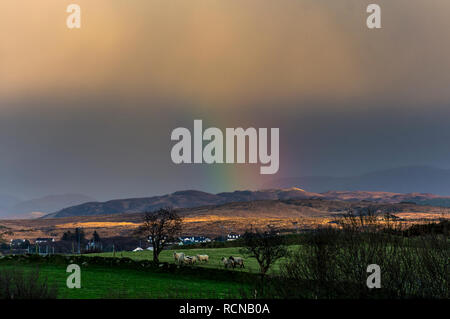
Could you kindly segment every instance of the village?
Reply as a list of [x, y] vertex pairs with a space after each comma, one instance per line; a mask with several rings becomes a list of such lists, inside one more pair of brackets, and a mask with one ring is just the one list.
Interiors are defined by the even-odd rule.
[[[0, 244], [0, 254], [4, 255], [27, 254], [38, 254], [43, 256], [54, 254], [77, 254], [126, 251], [135, 252], [147, 250], [152, 251], [153, 249], [151, 236], [145, 240], [128, 237], [123, 237], [101, 238], [95, 230], [91, 238], [87, 238], [83, 230], [78, 228], [73, 232], [67, 231], [61, 238], [48, 237], [46, 238], [42, 237], [32, 240], [20, 238], [14, 238], [6, 242]], [[170, 248], [186, 246], [191, 247], [213, 243], [218, 244], [233, 241], [239, 239], [241, 235], [234, 232], [229, 233], [212, 239], [206, 236], [179, 236], [176, 241], [169, 242], [166, 247]]]

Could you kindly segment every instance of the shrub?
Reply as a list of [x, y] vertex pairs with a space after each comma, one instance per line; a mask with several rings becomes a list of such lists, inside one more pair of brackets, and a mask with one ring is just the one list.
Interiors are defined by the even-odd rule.
[[49, 283], [47, 278], [41, 278], [39, 271], [37, 267], [35, 270], [26, 272], [19, 269], [8, 269], [0, 271], [0, 299], [55, 299], [57, 296], [57, 290], [55, 285]]
[[[369, 298], [373, 297], [394, 298], [449, 298], [449, 253], [448, 238], [444, 236], [423, 236], [414, 240], [372, 229], [364, 231], [345, 228], [341, 230], [331, 229], [321, 229], [311, 235], [307, 243], [291, 254], [281, 268], [283, 287], [279, 287], [278, 294], [285, 297], [333, 298]], [[367, 267], [371, 264], [378, 264], [381, 269], [381, 289], [370, 289], [366, 287]]]

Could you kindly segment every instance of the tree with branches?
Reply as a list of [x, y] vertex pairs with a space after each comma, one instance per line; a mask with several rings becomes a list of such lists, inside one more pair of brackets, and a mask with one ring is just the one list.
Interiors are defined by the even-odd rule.
[[287, 255], [287, 247], [284, 239], [273, 226], [267, 226], [267, 229], [263, 231], [256, 229], [247, 230], [242, 237], [244, 248], [240, 251], [244, 254], [256, 259], [259, 265], [261, 274], [263, 278], [274, 263], [281, 258]]
[[92, 234], [92, 238], [91, 240], [96, 243], [99, 243], [101, 240], [99, 235], [96, 230], [95, 232], [94, 230], [93, 236]]
[[182, 229], [182, 219], [175, 211], [169, 208], [162, 208], [156, 211], [144, 213], [143, 223], [138, 228], [136, 232], [138, 236], [145, 237], [149, 240], [153, 247], [153, 260], [155, 263], [159, 263], [159, 255], [164, 248], [171, 242], [175, 241], [180, 234]]

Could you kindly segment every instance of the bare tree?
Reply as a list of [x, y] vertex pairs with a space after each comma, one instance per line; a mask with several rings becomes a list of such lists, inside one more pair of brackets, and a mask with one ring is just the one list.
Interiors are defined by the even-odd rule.
[[146, 212], [144, 216], [143, 224], [137, 228], [137, 233], [138, 235], [147, 237], [153, 246], [153, 258], [154, 262], [159, 263], [159, 255], [164, 248], [172, 241], [176, 240], [176, 237], [180, 234], [182, 227], [182, 219], [175, 211], [169, 208], [163, 208], [153, 212]]
[[255, 258], [259, 265], [262, 277], [264, 277], [267, 272], [274, 263], [281, 258], [287, 255], [287, 248], [283, 237], [279, 235], [277, 230], [273, 227], [269, 226], [263, 231], [250, 229], [242, 236], [244, 248], [242, 249], [242, 253]]

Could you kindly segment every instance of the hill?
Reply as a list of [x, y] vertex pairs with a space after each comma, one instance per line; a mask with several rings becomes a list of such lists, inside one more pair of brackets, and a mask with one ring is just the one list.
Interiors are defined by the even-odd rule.
[[411, 166], [377, 171], [357, 176], [336, 177], [322, 176], [307, 176], [292, 178], [283, 178], [275, 180], [265, 186], [269, 188], [279, 188], [290, 187], [294, 185], [299, 185], [313, 192], [326, 192], [330, 190], [337, 190], [354, 191], [363, 190], [368, 191], [402, 193], [431, 193], [443, 196], [450, 196], [450, 170], [424, 166]]
[[79, 194], [64, 194], [60, 195], [51, 195], [30, 200], [24, 201], [17, 203], [8, 209], [8, 217], [21, 218], [34, 218], [42, 216], [49, 213], [63, 209], [63, 208], [81, 204], [81, 203], [90, 202], [94, 201], [94, 199], [88, 196]]
[[445, 201], [445, 199], [450, 200], [450, 197], [444, 197], [432, 194], [426, 193], [406, 193], [408, 194], [386, 192], [368, 191], [330, 191], [321, 194], [323, 198], [332, 200], [353, 201], [369, 201], [379, 203], [393, 203], [410, 202], [418, 204], [423, 203], [427, 206], [426, 202], [440, 199]]
[[[191, 208], [178, 209], [183, 219], [183, 235], [200, 235], [213, 237], [226, 234], [233, 231], [241, 233], [251, 226], [258, 227], [264, 227], [269, 224], [282, 229], [299, 230], [312, 228], [331, 223], [338, 217], [349, 210], [362, 211], [369, 206], [381, 212], [392, 212], [406, 222], [420, 222], [426, 220], [437, 220], [443, 217], [444, 212], [440, 207], [420, 206], [410, 203], [377, 203], [366, 201], [348, 201], [317, 199], [310, 199], [261, 200], [229, 203]], [[0, 225], [6, 230], [5, 239], [18, 238], [24, 238], [32, 240], [39, 237], [49, 237], [60, 238], [65, 231], [80, 227], [84, 229], [86, 234], [91, 234], [96, 230], [102, 238], [113, 237], [130, 237], [137, 226], [142, 223], [143, 213], [118, 213], [107, 215], [75, 216], [42, 219], [4, 220], [0, 221]]]
[[91, 202], [66, 208], [51, 214], [44, 216], [44, 218], [57, 218], [75, 216], [90, 216], [129, 213], [141, 213], [147, 211], [152, 211], [163, 207], [182, 208], [192, 208], [208, 206], [214, 206], [232, 203], [279, 200], [289, 200], [314, 199], [348, 201], [352, 202], [359, 201], [367, 201], [379, 203], [422, 202], [439, 199], [445, 199], [445, 197], [441, 197], [431, 194], [424, 194], [414, 193], [406, 194], [383, 192], [353, 191], [331, 191], [324, 193], [318, 193], [308, 192], [299, 188], [290, 188], [286, 189], [273, 189], [254, 191], [238, 191], [215, 194], [192, 190], [176, 192], [172, 194], [145, 198], [139, 198], [121, 199], [104, 202]]
[[238, 191], [227, 193], [212, 194], [200, 191], [192, 190], [180, 191], [167, 195], [144, 198], [139, 198], [121, 199], [104, 202], [91, 202], [66, 208], [51, 214], [45, 216], [44, 218], [55, 218], [73, 216], [85, 216], [126, 213], [137, 213], [154, 210], [165, 207], [180, 208], [188, 208], [212, 205], [217, 205], [234, 202], [243, 202], [257, 200], [270, 200], [285, 199], [289, 198], [294, 199], [300, 199], [318, 197], [322, 195], [308, 192], [301, 189], [292, 188], [290, 189], [255, 191]]
[[21, 200], [18, 198], [10, 195], [4, 194], [0, 194], [0, 217], [4, 217], [9, 213], [9, 209], [20, 202]]

